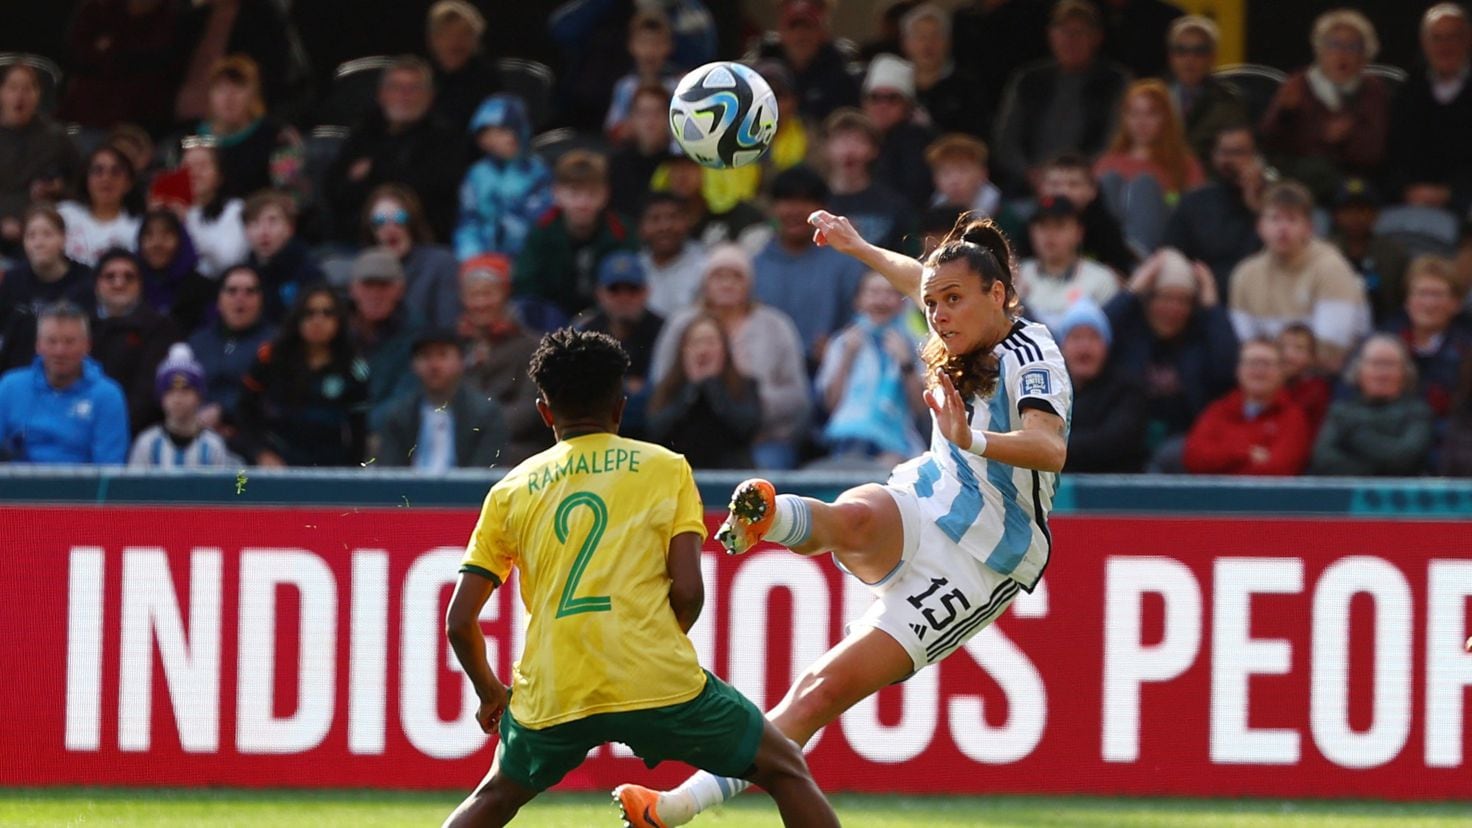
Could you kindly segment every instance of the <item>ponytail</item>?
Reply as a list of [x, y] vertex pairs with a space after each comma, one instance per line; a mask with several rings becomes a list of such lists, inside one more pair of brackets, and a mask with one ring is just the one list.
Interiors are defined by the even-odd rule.
[[[963, 261], [981, 280], [982, 289], [989, 291], [999, 279], [1006, 288], [1005, 311], [1010, 316], [1016, 316], [1020, 310], [1020, 302], [1013, 281], [1013, 252], [1006, 234], [989, 218], [977, 218], [969, 212], [959, 217], [955, 225], [923, 262], [928, 269], [954, 261]], [[920, 352], [928, 370], [928, 383], [934, 384], [934, 374], [938, 369], [948, 375], [962, 399], [989, 395], [993, 392], [1000, 373], [999, 361], [993, 352], [996, 343], [984, 343], [971, 352], [954, 355], [948, 353], [942, 341], [933, 332]]]

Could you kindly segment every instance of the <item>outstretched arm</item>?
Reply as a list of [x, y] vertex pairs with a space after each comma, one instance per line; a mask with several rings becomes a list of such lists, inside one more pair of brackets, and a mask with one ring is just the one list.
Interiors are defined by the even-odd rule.
[[907, 255], [876, 246], [863, 239], [847, 218], [819, 210], [810, 215], [808, 221], [814, 228], [814, 242], [819, 246], [825, 245], [853, 257], [884, 277], [900, 292], [922, 307], [920, 291], [924, 268], [919, 261]]

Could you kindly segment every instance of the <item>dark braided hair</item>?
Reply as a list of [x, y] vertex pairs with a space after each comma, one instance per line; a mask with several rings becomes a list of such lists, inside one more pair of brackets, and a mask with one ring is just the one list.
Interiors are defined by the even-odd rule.
[[[1015, 318], [1021, 307], [1013, 280], [1013, 255], [1008, 238], [990, 218], [977, 218], [969, 212], [960, 216], [951, 230], [923, 261], [924, 266], [933, 269], [952, 261], [964, 261], [968, 269], [980, 277], [982, 290], [989, 291], [999, 279], [1006, 287], [1005, 312]], [[941, 339], [932, 332], [920, 353], [931, 377], [938, 368], [948, 375], [962, 400], [993, 393], [1000, 372], [999, 362], [993, 351], [997, 343], [982, 343], [967, 353], [951, 355], [946, 349]]]
[[630, 364], [628, 355], [616, 340], [604, 333], [563, 328], [545, 334], [530, 359], [528, 375], [537, 386], [545, 402], [561, 417], [574, 418], [606, 417], [623, 394], [623, 377]]

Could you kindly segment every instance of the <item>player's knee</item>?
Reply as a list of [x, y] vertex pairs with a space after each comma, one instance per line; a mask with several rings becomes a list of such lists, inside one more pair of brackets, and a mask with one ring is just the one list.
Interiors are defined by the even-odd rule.
[[876, 526], [876, 515], [871, 505], [861, 499], [834, 505], [838, 512], [836, 524], [838, 529], [835, 547], [837, 551], [851, 551], [856, 552], [865, 550], [872, 540]]

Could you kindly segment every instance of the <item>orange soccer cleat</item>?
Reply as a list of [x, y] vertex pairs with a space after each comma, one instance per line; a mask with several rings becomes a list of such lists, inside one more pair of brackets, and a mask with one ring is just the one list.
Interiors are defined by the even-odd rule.
[[620, 808], [626, 828], [669, 828], [658, 816], [657, 811], [660, 796], [659, 792], [642, 786], [631, 784], [622, 784], [613, 791], [613, 798]]
[[717, 531], [716, 538], [730, 555], [744, 554], [757, 544], [771, 528], [776, 516], [776, 492], [773, 484], [762, 478], [753, 478], [739, 484], [734, 491], [730, 502], [728, 515]]

